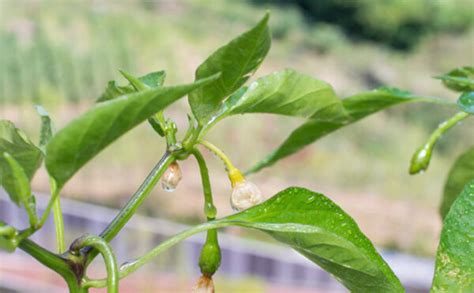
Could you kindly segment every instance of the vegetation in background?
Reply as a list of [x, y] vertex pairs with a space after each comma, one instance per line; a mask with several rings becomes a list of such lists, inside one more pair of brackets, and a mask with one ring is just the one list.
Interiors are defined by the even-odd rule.
[[416, 45], [427, 35], [440, 32], [462, 33], [469, 29], [474, 23], [474, 17], [472, 13], [472, 2], [468, 0], [440, 1], [423, 0], [419, 1], [396, 0], [382, 1], [360, 0], [298, 0], [294, 1], [286, 0], [253, 0], [257, 3], [273, 3], [293, 7], [298, 6], [312, 26], [326, 28], [329, 23], [333, 33], [338, 33], [338, 29], [342, 29], [351, 39], [363, 39], [385, 44], [396, 49], [411, 49]]

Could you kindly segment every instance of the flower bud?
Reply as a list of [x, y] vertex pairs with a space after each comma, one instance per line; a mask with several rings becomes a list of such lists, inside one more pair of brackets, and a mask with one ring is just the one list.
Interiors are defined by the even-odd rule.
[[251, 182], [247, 181], [245, 179], [237, 183], [233, 184], [233, 188], [230, 202], [232, 207], [236, 211], [241, 211], [247, 209], [264, 201], [264, 198], [261, 193], [259, 189], [256, 185]]
[[169, 192], [173, 192], [176, 188], [182, 178], [182, 173], [178, 163], [177, 162], [173, 162], [168, 168], [163, 175], [161, 181], [161, 185], [163, 190]]
[[420, 148], [413, 154], [413, 155], [410, 166], [409, 171], [410, 174], [416, 174], [424, 171], [427, 169], [430, 162], [432, 153], [432, 149], [428, 146], [424, 146]]
[[214, 285], [211, 277], [203, 276], [201, 276], [192, 291], [194, 293], [213, 293], [215, 292], [214, 287]]

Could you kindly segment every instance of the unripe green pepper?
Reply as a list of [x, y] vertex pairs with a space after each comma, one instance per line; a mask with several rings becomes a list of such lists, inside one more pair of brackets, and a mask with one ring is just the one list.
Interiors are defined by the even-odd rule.
[[199, 260], [199, 265], [201, 272], [204, 276], [210, 277], [216, 272], [220, 265], [221, 261], [221, 251], [217, 239], [217, 230], [209, 230], [206, 241], [202, 248]]

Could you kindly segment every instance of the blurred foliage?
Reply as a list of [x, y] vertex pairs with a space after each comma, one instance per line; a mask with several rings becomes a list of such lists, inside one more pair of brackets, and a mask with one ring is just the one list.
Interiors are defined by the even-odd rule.
[[[344, 27], [327, 22], [310, 22], [298, 5], [275, 3], [256, 5], [254, 1], [200, 0], [155, 1], [130, 0], [121, 2], [111, 1], [73, 1], [58, 6], [58, 0], [40, 0], [30, 1], [2, 0], [0, 4], [0, 115], [16, 122], [29, 133], [36, 134], [39, 121], [31, 105], [32, 100], [45, 106], [59, 126], [74, 117], [101, 94], [108, 81], [120, 79], [118, 68], [138, 75], [157, 70], [167, 70], [166, 84], [192, 81], [196, 66], [216, 48], [255, 23], [268, 8], [272, 11], [271, 26], [274, 41], [266, 63], [256, 76], [290, 67], [330, 82], [341, 97], [383, 85], [391, 85], [418, 93], [455, 99], [455, 95], [431, 77], [467, 63], [472, 59], [474, 30], [459, 34], [449, 34], [439, 31], [429, 35], [411, 51], [397, 51], [374, 42], [354, 41], [354, 36], [346, 34]], [[264, 174], [262, 178], [271, 174], [289, 180], [306, 180], [353, 191], [358, 188], [396, 197], [417, 195], [427, 198], [439, 193], [440, 187], [431, 183], [434, 178], [442, 178], [449, 163], [469, 142], [461, 128], [456, 129], [441, 141], [437, 151], [441, 155], [427, 176], [410, 179], [404, 173], [414, 146], [418, 145], [437, 124], [453, 113], [437, 107], [424, 105], [411, 105], [390, 110], [325, 139]], [[238, 117], [210, 133], [214, 142], [227, 150], [242, 168], [250, 166], [280, 143], [298, 123], [270, 117], [258, 118], [249, 115], [242, 118]], [[137, 179], [146, 173], [160, 145], [152, 130], [145, 127], [125, 138], [99, 159], [96, 165], [85, 171], [83, 181], [78, 180], [76, 194], [88, 194], [93, 172], [117, 172], [120, 177], [124, 167], [135, 171]], [[188, 110], [186, 103], [179, 103], [167, 112], [184, 128], [187, 122], [182, 113]], [[127, 181], [117, 188], [110, 188], [110, 195], [127, 195], [138, 182]], [[472, 12], [467, 9], [454, 18], [452, 13], [446, 20], [453, 21]], [[235, 137], [261, 137], [258, 142], [249, 146], [248, 140]], [[324, 166], [324, 171], [315, 170], [314, 166]], [[345, 166], [351, 161], [351, 169]], [[398, 184], [410, 180], [410, 184]]]
[[298, 6], [311, 23], [328, 23], [342, 29], [352, 38], [360, 38], [382, 43], [397, 49], [409, 49], [416, 45], [422, 37], [430, 33], [445, 31], [454, 32], [461, 32], [466, 30], [474, 23], [473, 4], [471, 0], [453, 0], [447, 1], [425, 0], [414, 1], [404, 0], [388, 0], [384, 1], [360, 0], [253, 0], [257, 3], [268, 3], [284, 5], [291, 7]]

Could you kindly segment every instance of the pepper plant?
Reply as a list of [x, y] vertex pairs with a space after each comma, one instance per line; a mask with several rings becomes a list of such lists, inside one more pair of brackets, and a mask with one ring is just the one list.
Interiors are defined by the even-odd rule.
[[[120, 86], [111, 80], [93, 107], [55, 133], [50, 117], [43, 108], [37, 107], [41, 120], [40, 140], [36, 144], [10, 122], [3, 119], [0, 123], [0, 182], [12, 201], [24, 210], [29, 219], [29, 227], [16, 227], [0, 222], [0, 247], [11, 252], [19, 248], [62, 277], [71, 292], [87, 292], [89, 288], [107, 287], [108, 292], [118, 292], [119, 281], [139, 269], [162, 252], [190, 236], [202, 232], [208, 233], [198, 263], [202, 273], [195, 289], [213, 291], [212, 277], [219, 267], [221, 256], [218, 239], [218, 229], [231, 226], [260, 230], [294, 249], [331, 274], [348, 289], [355, 292], [404, 292], [399, 280], [352, 218], [325, 195], [299, 187], [290, 187], [265, 200], [257, 186], [246, 179], [249, 175], [271, 165], [330, 133], [386, 108], [400, 104], [420, 102], [452, 107], [457, 105], [441, 99], [416, 95], [393, 88], [381, 88], [340, 99], [328, 83], [288, 68], [259, 78], [248, 85], [246, 83], [263, 61], [270, 48], [271, 40], [267, 14], [256, 26], [215, 51], [197, 69], [193, 83], [165, 87], [165, 71], [156, 71], [140, 77], [121, 71], [130, 84]], [[67, 246], [64, 239], [64, 229], [60, 201], [61, 190], [78, 171], [115, 140], [143, 122], [147, 122], [166, 143], [166, 150], [140, 186], [100, 235], [82, 235]], [[181, 179], [179, 160], [196, 159], [202, 180], [204, 203], [203, 210], [208, 221], [175, 235], [141, 256], [119, 266], [109, 242], [122, 230], [161, 178], [163, 189], [172, 192]], [[474, 192], [473, 151], [472, 147], [455, 165], [448, 181], [442, 210], [445, 217], [432, 292], [472, 292], [474, 288]], [[229, 116], [250, 113], [267, 113], [304, 118], [305, 122], [291, 133], [278, 148], [246, 172], [241, 172], [224, 152], [206, 139], [206, 134], [219, 122]], [[441, 126], [414, 157], [411, 169], [412, 174], [426, 168], [433, 148], [440, 135], [459, 121], [473, 114], [473, 97], [474, 81], [472, 67], [464, 67], [441, 77], [448, 86], [463, 91], [458, 103], [461, 111]], [[230, 202], [236, 213], [218, 219], [207, 166], [202, 153], [205, 149], [222, 160], [232, 188]], [[43, 162], [49, 175], [51, 196], [45, 212], [38, 214], [30, 184], [32, 177]], [[180, 136], [176, 124], [163, 113], [167, 107], [187, 95], [190, 108], [188, 129]], [[57, 251], [50, 251], [31, 240], [30, 236], [42, 228], [52, 212], [56, 229]], [[100, 254], [103, 258], [107, 273], [107, 279], [92, 279], [87, 276], [88, 265]]]

